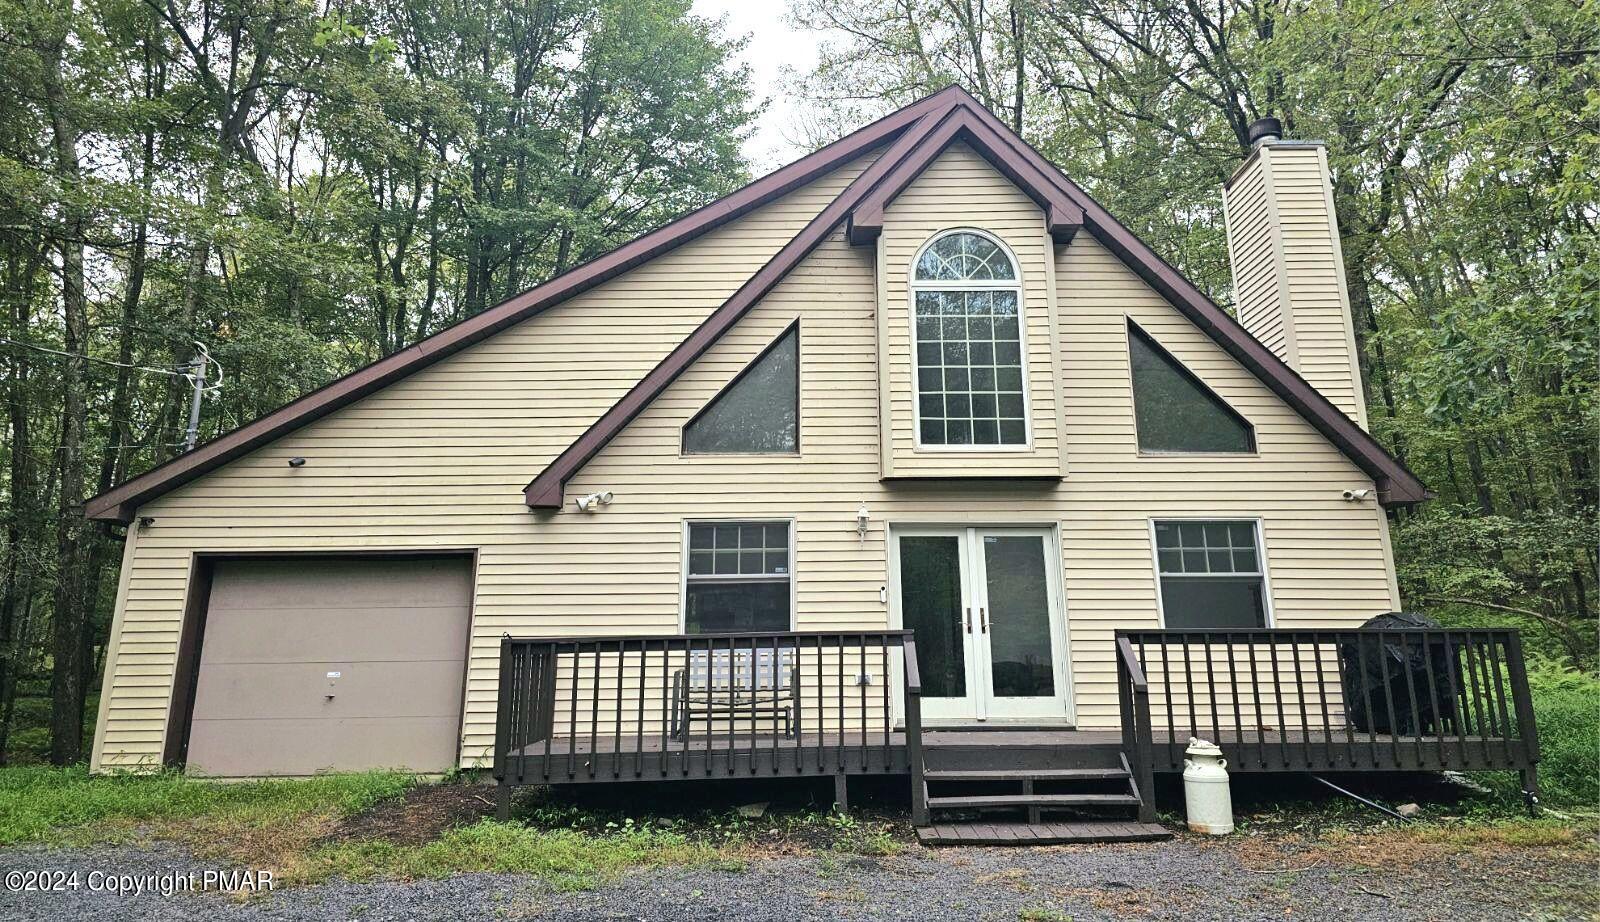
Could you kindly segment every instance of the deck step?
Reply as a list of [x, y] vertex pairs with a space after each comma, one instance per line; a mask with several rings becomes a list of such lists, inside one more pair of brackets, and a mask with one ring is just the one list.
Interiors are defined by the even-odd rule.
[[1157, 841], [1171, 838], [1172, 832], [1159, 824], [1116, 821], [1091, 821], [1087, 822], [1059, 822], [1027, 823], [940, 822], [916, 829], [919, 842], [925, 845], [1031, 845]]
[[1122, 780], [1128, 778], [1129, 774], [1121, 768], [1030, 769], [1026, 768], [999, 770], [933, 769], [925, 771], [924, 776], [928, 781], [1071, 781]]
[[1130, 794], [1010, 794], [996, 795], [929, 797], [926, 802], [930, 809], [965, 809], [997, 807], [1139, 806], [1140, 799]]

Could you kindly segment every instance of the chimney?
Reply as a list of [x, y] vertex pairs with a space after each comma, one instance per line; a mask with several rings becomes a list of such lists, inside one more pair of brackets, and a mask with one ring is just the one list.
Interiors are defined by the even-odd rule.
[[1243, 326], [1363, 428], [1367, 423], [1325, 145], [1320, 142], [1283, 140], [1280, 120], [1264, 117], [1247, 129], [1252, 151], [1224, 187], [1224, 207], [1237, 317]]

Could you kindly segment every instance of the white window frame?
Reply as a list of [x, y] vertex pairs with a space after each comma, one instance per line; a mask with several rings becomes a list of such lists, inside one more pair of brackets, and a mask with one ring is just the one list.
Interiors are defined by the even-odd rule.
[[[1161, 569], [1156, 527], [1158, 523], [1198, 522], [1203, 523], [1250, 523], [1253, 527], [1259, 574], [1241, 573], [1211, 574], [1207, 573], [1181, 573], [1169, 574], [1178, 577], [1204, 578], [1208, 577], [1229, 578], [1258, 575], [1262, 581], [1264, 629], [1276, 628], [1276, 622], [1269, 564], [1264, 536], [1264, 519], [1260, 516], [1216, 513], [1204, 515], [1164, 515], [1147, 518], [1147, 525], [1159, 627], [1164, 629], [1168, 628], [1164, 608], [1164, 597], [1161, 581], [1164, 574]], [[1197, 629], [1224, 631], [1229, 629]]]
[[[707, 636], [703, 635], [687, 635], [687, 591], [690, 579], [690, 526], [703, 525], [786, 525], [788, 533], [789, 569], [787, 576], [789, 584], [789, 626], [783, 630], [791, 632], [797, 630], [797, 574], [796, 521], [793, 517], [776, 516], [763, 518], [741, 517], [728, 518], [708, 517], [687, 518], [681, 521], [680, 591], [677, 634], [688, 636]], [[776, 575], [752, 576], [743, 574], [695, 576], [696, 582], [776, 582], [780, 578]]]
[[[932, 235], [918, 248], [910, 262], [907, 277], [908, 284], [907, 317], [910, 347], [909, 362], [911, 381], [914, 450], [933, 452], [1030, 452], [1034, 449], [1027, 328], [1027, 308], [1024, 292], [1022, 265], [1013, 250], [998, 236], [976, 227], [962, 226], [944, 229]], [[1025, 438], [1022, 444], [979, 444], [967, 445], [927, 444], [921, 439], [920, 394], [917, 351], [916, 304], [918, 291], [963, 291], [1006, 290], [1015, 292], [1018, 309], [1018, 339]], [[916, 279], [917, 266], [926, 250], [939, 240], [956, 234], [972, 234], [993, 242], [1011, 262], [1016, 278], [1010, 281], [992, 280], [931, 281]]]

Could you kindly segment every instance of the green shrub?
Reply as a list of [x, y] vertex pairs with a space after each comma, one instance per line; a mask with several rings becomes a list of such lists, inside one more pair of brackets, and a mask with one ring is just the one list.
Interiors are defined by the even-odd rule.
[[[1600, 804], [1600, 677], [1574, 670], [1552, 661], [1529, 660], [1529, 682], [1541, 748], [1539, 778], [1543, 802], [1554, 807], [1569, 806], [1593, 808]], [[1502, 775], [1488, 780], [1491, 785], [1508, 794], [1515, 794], [1519, 789], [1520, 778]]]
[[1540, 780], [1545, 798], [1548, 802], [1593, 808], [1600, 804], [1600, 677], [1567, 669], [1553, 663], [1540, 663], [1529, 673], [1530, 685], [1541, 745]]

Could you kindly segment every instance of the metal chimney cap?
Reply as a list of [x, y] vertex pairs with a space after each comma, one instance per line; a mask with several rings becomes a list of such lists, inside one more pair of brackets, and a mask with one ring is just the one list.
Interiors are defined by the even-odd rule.
[[1265, 117], [1254, 122], [1247, 128], [1247, 138], [1252, 148], [1274, 141], [1279, 140], [1283, 137], [1283, 129], [1282, 122], [1276, 117]]

